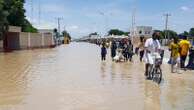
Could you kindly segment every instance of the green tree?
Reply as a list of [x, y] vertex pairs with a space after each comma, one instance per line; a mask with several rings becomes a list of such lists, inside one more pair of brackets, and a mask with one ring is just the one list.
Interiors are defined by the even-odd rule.
[[185, 30], [182, 34], [186, 36], [190, 35], [188, 34], [190, 33], [186, 31]]
[[8, 27], [7, 15], [8, 16], [9, 15], [8, 11], [4, 10], [4, 0], [0, 0], [0, 40], [4, 39], [3, 38], [3, 34], [7, 31]]
[[18, 26], [22, 27], [22, 31], [27, 32], [37, 32], [37, 29], [32, 26], [30, 22], [26, 19], [24, 6], [25, 0], [2, 0], [4, 1], [3, 4], [3, 10], [8, 11], [9, 15], [8, 13], [7, 20], [9, 25]]
[[124, 35], [127, 36], [131, 33], [129, 32], [124, 32]]
[[38, 32], [38, 30], [32, 26], [32, 25], [29, 21], [25, 19], [24, 22], [24, 24], [22, 26], [22, 31], [25, 32], [30, 32], [34, 33]]
[[189, 36], [190, 34], [193, 38], [194, 36], [194, 28], [191, 28], [189, 32]]
[[24, 1], [25, 0], [4, 0], [4, 10], [10, 11], [9, 12], [9, 16], [8, 14], [7, 20], [8, 20], [10, 25], [18, 26], [22, 26], [24, 24], [25, 16]]
[[177, 32], [176, 32], [172, 30], [164, 30], [163, 33], [168, 35], [166, 36], [170, 39], [178, 37], [178, 36]]
[[118, 29], [111, 29], [108, 33], [108, 35], [124, 35], [126, 33]]

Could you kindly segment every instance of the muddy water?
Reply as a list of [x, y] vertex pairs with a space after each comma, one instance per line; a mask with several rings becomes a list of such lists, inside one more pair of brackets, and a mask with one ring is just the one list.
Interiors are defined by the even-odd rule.
[[184, 72], [184, 74], [170, 74], [168, 65], [164, 65], [163, 69], [164, 73], [164, 79], [161, 85], [157, 85], [151, 81], [145, 81], [143, 73], [144, 69], [143, 64], [138, 61], [134, 61], [133, 63], [114, 63], [109, 59], [105, 62], [101, 62], [99, 54], [100, 50], [98, 46], [84, 43], [72, 43], [71, 45], [63, 46], [53, 49], [47, 49], [24, 51], [19, 51], [11, 53], [0, 53], [0, 110], [130, 110], [184, 110], [194, 110], [194, 76], [193, 71]]

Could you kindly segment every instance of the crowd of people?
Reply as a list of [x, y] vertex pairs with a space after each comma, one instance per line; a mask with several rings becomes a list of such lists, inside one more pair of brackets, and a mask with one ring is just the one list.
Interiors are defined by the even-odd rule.
[[[124, 62], [128, 61], [132, 61], [132, 58], [134, 54], [133, 49], [133, 45], [130, 39], [123, 39], [121, 40], [117, 40], [119, 41], [113, 40], [110, 46], [111, 50], [111, 57], [113, 61], [119, 62], [126, 61]], [[105, 42], [102, 43], [101, 52], [101, 56], [102, 60], [106, 60], [106, 56], [107, 52], [106, 48], [109, 47], [109, 46], [110, 45]]]
[[[109, 43], [105, 42], [102, 43], [101, 52], [101, 54], [102, 60], [106, 60], [107, 51], [107, 47], [111, 46], [110, 47], [112, 60], [116, 62], [120, 62], [133, 61], [133, 55], [135, 54], [139, 55], [139, 59], [142, 63], [143, 60], [145, 63], [145, 77], [146, 75], [149, 79], [149, 69], [150, 65], [153, 65], [154, 61], [155, 60], [153, 54], [154, 56], [157, 52], [158, 58], [159, 56], [162, 62], [164, 55], [164, 49], [161, 49], [160, 37], [160, 33], [158, 32], [154, 32], [151, 38], [147, 38], [147, 39], [143, 36], [140, 37], [140, 39], [139, 43], [136, 47], [135, 50], [131, 39], [126, 39], [116, 40], [112, 40], [112, 42], [109, 46]], [[192, 50], [190, 42], [187, 40], [187, 36], [183, 36], [181, 40], [177, 37], [172, 38], [172, 40], [169, 44], [170, 57], [169, 64], [171, 64], [171, 71], [172, 73], [176, 72], [180, 73], [179, 72], [178, 70], [182, 68], [184, 70], [186, 70], [185, 62], [190, 50]], [[193, 62], [191, 60], [190, 63], [192, 63], [191, 66], [194, 66]], [[192, 55], [191, 58], [193, 58]]]

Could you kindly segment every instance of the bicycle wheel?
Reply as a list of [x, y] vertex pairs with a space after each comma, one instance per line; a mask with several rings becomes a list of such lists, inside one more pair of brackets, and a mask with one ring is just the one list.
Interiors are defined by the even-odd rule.
[[149, 76], [150, 80], [152, 80], [154, 76], [154, 68], [152, 64], [149, 68], [149, 73], [148, 78]]
[[156, 67], [158, 68], [155, 68], [155, 75], [154, 73], [155, 83], [156, 81], [159, 85], [161, 83], [162, 77], [162, 71], [160, 67]]

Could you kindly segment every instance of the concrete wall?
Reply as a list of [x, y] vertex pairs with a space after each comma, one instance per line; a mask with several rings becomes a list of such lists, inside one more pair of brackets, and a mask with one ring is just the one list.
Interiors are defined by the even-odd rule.
[[54, 43], [53, 39], [52, 34], [42, 34], [44, 35], [44, 39], [42, 40], [44, 40], [44, 44], [43, 45], [47, 47], [52, 46]]
[[30, 36], [30, 47], [33, 48], [37, 48], [42, 46], [41, 42], [42, 44], [41, 34], [35, 33], [31, 33]]
[[20, 32], [20, 47], [21, 49], [25, 49], [28, 48], [28, 42], [29, 44], [28, 39], [28, 33], [26, 33], [22, 32], [21, 34]]
[[47, 34], [33, 33], [27, 33], [23, 32], [21, 33], [20, 34], [20, 47], [21, 49], [34, 48], [49, 47], [54, 45], [53, 41], [53, 37], [52, 34], [48, 34], [47, 32]]
[[21, 32], [21, 27], [13, 26], [9, 26], [8, 32]]

